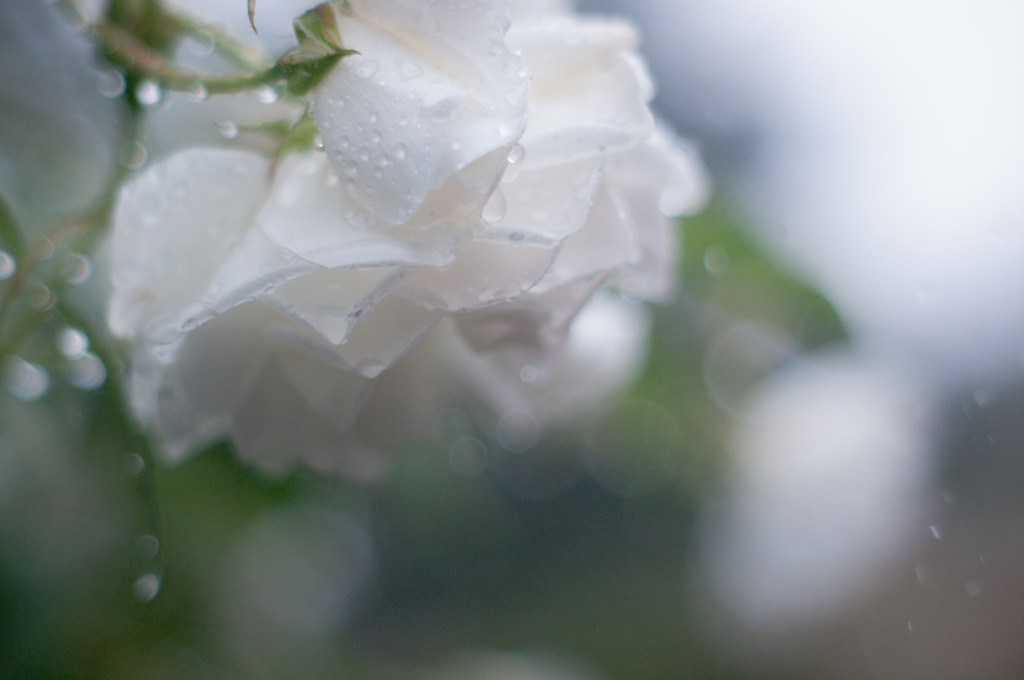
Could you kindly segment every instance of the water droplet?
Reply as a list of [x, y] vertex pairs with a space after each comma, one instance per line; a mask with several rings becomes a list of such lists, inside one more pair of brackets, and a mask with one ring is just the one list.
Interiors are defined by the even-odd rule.
[[68, 382], [73, 386], [83, 390], [91, 390], [99, 388], [105, 382], [107, 375], [105, 365], [99, 357], [89, 352], [86, 352], [73, 361], [68, 374]]
[[511, 165], [521, 164], [525, 157], [525, 148], [520, 144], [516, 144], [511, 147], [507, 157], [507, 161]]
[[122, 96], [126, 88], [126, 82], [123, 75], [119, 71], [112, 69], [100, 71], [98, 75], [98, 90], [104, 97], [115, 98]]
[[204, 32], [199, 32], [189, 36], [187, 44], [191, 52], [197, 56], [203, 57], [211, 55], [215, 48], [215, 43], [212, 35]]
[[146, 467], [145, 461], [138, 453], [131, 453], [127, 455], [126, 466], [128, 474], [133, 475], [139, 475]]
[[457, 474], [468, 477], [474, 477], [483, 473], [487, 466], [488, 451], [485, 444], [475, 437], [465, 436], [460, 438], [452, 444], [448, 456], [449, 465]]
[[371, 139], [374, 144], [379, 144], [382, 140], [383, 136], [380, 130], [374, 130], [371, 135]]
[[496, 189], [483, 208], [482, 215], [483, 220], [488, 223], [495, 223], [501, 221], [505, 216], [507, 212], [507, 201], [500, 189]]
[[145, 560], [151, 560], [155, 558], [159, 551], [160, 544], [156, 536], [149, 534], [142, 534], [136, 540], [136, 548], [140, 556]]
[[373, 112], [371, 112], [368, 117], [368, 122], [371, 124], [378, 122], [379, 118], [377, 113]]
[[378, 68], [378, 63], [373, 60], [365, 60], [356, 67], [356, 72], [359, 77], [364, 78], [368, 78], [374, 75]]
[[80, 330], [69, 326], [64, 328], [59, 334], [57, 339], [58, 347], [62, 355], [69, 359], [74, 359], [83, 355], [88, 349], [89, 344], [87, 336]]
[[79, 285], [89, 280], [93, 274], [94, 268], [92, 261], [82, 254], [74, 253], [68, 256], [66, 280], [70, 285]]
[[56, 296], [50, 288], [41, 283], [36, 282], [31, 284], [24, 297], [30, 305], [37, 310], [43, 312], [51, 310], [56, 304], [57, 300]]
[[145, 147], [138, 140], [133, 140], [127, 144], [124, 150], [122, 164], [129, 169], [138, 169], [145, 165], [148, 157], [148, 153]]
[[453, 140], [451, 143], [451, 148], [456, 151], [457, 151], [461, 150], [462, 146], [462, 142], [459, 140]]
[[525, 236], [522, 232], [516, 231], [512, 231], [508, 236], [509, 242], [519, 242], [523, 240]]
[[370, 153], [368, 147], [364, 146], [359, 149], [358, 153], [358, 157], [363, 161], [368, 161], [370, 157]]
[[381, 374], [384, 370], [385, 366], [383, 362], [376, 358], [372, 357], [361, 360], [357, 365], [356, 371], [368, 378], [375, 378]]
[[237, 124], [230, 120], [226, 119], [223, 119], [216, 122], [215, 124], [220, 134], [223, 138], [231, 140], [237, 138], [239, 131]]
[[383, 168], [379, 165], [378, 165], [373, 168], [373, 174], [375, 178], [380, 179], [384, 176], [384, 172]]
[[196, 102], [204, 101], [208, 96], [207, 88], [201, 82], [196, 82], [187, 89], [185, 93], [189, 100]]
[[409, 80], [420, 77], [423, 73], [420, 69], [414, 62], [406, 60], [401, 63], [400, 68], [400, 74], [405, 80]]
[[155, 82], [150, 80], [142, 80], [137, 85], [134, 92], [135, 97], [138, 103], [144, 106], [149, 107], [155, 106], [161, 101], [163, 94], [161, 87]]
[[497, 132], [503, 138], [511, 138], [517, 133], [517, 126], [512, 122], [504, 121], [499, 124]]
[[400, 142], [395, 148], [395, 155], [397, 159], [402, 160], [406, 159], [407, 153], [407, 149], [405, 145]]
[[142, 602], [147, 603], [153, 600], [160, 590], [161, 583], [159, 577], [152, 573], [148, 573], [138, 578], [133, 585], [133, 590], [136, 597]]
[[8, 391], [17, 398], [24, 401], [34, 401], [44, 396], [49, 388], [50, 382], [48, 373], [41, 366], [24, 360], [19, 357], [12, 357], [8, 362], [5, 372], [5, 381]]
[[703, 258], [703, 263], [705, 268], [708, 273], [715, 277], [719, 277], [723, 275], [727, 272], [729, 265], [729, 260], [727, 252], [720, 246], [715, 245], [706, 248]]
[[10, 254], [5, 251], [0, 250], [0, 280], [6, 280], [12, 277], [15, 273], [17, 269], [17, 265], [15, 259]]
[[535, 382], [539, 376], [539, 372], [536, 367], [529, 365], [525, 365], [520, 369], [519, 376], [522, 381], [529, 384]]
[[255, 95], [258, 101], [265, 104], [272, 104], [278, 101], [279, 96], [276, 89], [268, 85], [264, 85], [256, 90]]

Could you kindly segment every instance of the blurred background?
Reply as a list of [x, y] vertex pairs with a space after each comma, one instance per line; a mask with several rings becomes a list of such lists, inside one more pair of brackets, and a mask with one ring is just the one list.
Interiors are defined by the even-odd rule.
[[[674, 303], [653, 310], [652, 342], [644, 370], [623, 399], [573, 427], [522, 446], [453, 408], [438, 416], [431, 436], [396, 452], [390, 475], [374, 484], [358, 484], [299, 473], [271, 480], [238, 463], [224, 444], [173, 467], [145, 463], [144, 444], [123, 417], [117, 385], [80, 328], [91, 326], [61, 301], [88, 298], [92, 262], [69, 249], [44, 254], [68, 284], [60, 290], [31, 291], [24, 310], [0, 310], [6, 338], [19, 318], [36, 319], [22, 356], [6, 358], [0, 402], [0, 678], [398, 678], [586, 680], [693, 678], [1024, 679], [1024, 2], [1004, 1], [593, 0], [582, 9], [629, 16], [642, 28], [661, 115], [699, 147], [715, 183], [715, 196], [702, 215], [682, 221], [681, 283]], [[91, 47], [47, 3], [18, 0], [0, 11], [0, 191], [28, 233], [83, 208], [118, 166], [133, 166], [135, 149], [117, 149], [115, 85], [93, 71]], [[15, 286], [16, 249], [4, 240], [0, 286]]]

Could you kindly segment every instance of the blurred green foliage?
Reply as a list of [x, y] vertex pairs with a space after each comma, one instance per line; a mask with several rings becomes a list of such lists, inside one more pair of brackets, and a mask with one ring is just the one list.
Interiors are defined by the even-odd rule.
[[[145, 446], [126, 415], [117, 377], [92, 392], [69, 387], [53, 369], [53, 385], [43, 398], [28, 403], [6, 395], [0, 405], [0, 678], [415, 678], [464, 649], [544, 650], [570, 654], [607, 679], [735, 677], [705, 647], [686, 569], [694, 550], [698, 498], [715, 484], [730, 420], [709, 397], [703, 370], [704, 355], [718, 333], [735, 321], [753, 320], [783, 329], [802, 351], [843, 339], [842, 329], [827, 303], [770, 262], [719, 201], [702, 215], [683, 221], [682, 286], [675, 304], [654, 310], [653, 343], [644, 375], [624, 400], [578, 430], [558, 433], [524, 454], [508, 452], [460, 412], [439, 423], [434, 436], [395, 453], [391, 473], [378, 483], [356, 484], [297, 471], [285, 479], [267, 479], [239, 462], [225, 443], [178, 464], [138, 463]], [[260, 631], [257, 619], [240, 629], [224, 615], [226, 594], [243, 575], [232, 573], [233, 555], [260, 518], [304, 508], [325, 508], [353, 519], [372, 540], [375, 569], [350, 612], [323, 636]], [[66, 306], [54, 309], [30, 342], [41, 365], [59, 366], [52, 338], [67, 323], [85, 327], [96, 322]], [[487, 469], [477, 476], [459, 474], [448, 461], [453, 444], [468, 437], [487, 445]], [[149, 603], [138, 597], [136, 579], [149, 574], [159, 579], [159, 590]], [[160, 541], [157, 553], [140, 553], [140, 538], [152, 535]]]

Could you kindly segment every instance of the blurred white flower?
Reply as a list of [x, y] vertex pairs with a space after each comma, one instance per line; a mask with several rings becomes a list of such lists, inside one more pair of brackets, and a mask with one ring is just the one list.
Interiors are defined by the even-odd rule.
[[732, 444], [734, 472], [730, 490], [706, 517], [706, 569], [714, 591], [731, 615], [758, 631], [783, 631], [822, 623], [847, 609], [891, 565], [920, 539], [930, 467], [929, 414], [933, 393], [905, 374], [846, 355], [825, 355], [808, 359], [766, 380], [752, 395]]
[[[131, 389], [136, 413], [155, 429], [170, 454], [179, 456], [210, 440], [230, 433], [242, 457], [276, 470], [297, 463], [351, 473], [356, 452], [381, 440], [367, 433], [418, 422], [415, 394], [423, 391], [400, 376], [424, 374], [409, 360], [388, 371], [435, 323], [451, 317], [435, 336], [457, 337], [466, 350], [513, 356], [544, 382], [565, 343], [570, 323], [598, 287], [609, 282], [635, 298], [664, 299], [672, 289], [676, 247], [672, 217], [698, 207], [706, 189], [700, 165], [693, 152], [656, 124], [646, 106], [653, 89], [635, 49], [636, 31], [620, 21], [574, 17], [560, 3], [442, 2], [427, 5], [409, 0], [350, 0], [338, 26], [345, 46], [360, 52], [339, 62], [309, 97], [325, 150], [297, 152], [274, 161], [246, 148], [186, 148], [155, 164], [123, 188], [117, 209], [111, 251], [114, 290], [108, 317], [114, 333], [140, 340]], [[464, 350], [420, 352], [434, 380], [451, 380], [458, 372], [437, 374], [437, 356], [465, 354]], [[640, 349], [641, 342], [608, 343], [607, 350]], [[433, 401], [450, 388], [432, 382], [426, 390]], [[617, 378], [593, 384], [610, 388], [622, 382]]]

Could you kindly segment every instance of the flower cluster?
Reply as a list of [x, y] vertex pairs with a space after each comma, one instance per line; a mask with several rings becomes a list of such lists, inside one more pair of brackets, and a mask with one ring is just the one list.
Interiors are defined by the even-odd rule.
[[[318, 135], [313, 145], [270, 156], [253, 145], [179, 147], [125, 184], [118, 201], [110, 252], [114, 289], [108, 316], [114, 333], [139, 340], [132, 376], [132, 405], [172, 455], [181, 455], [216, 437], [231, 435], [241, 456], [272, 470], [300, 464], [358, 475], [370, 449], [388, 446], [469, 388], [499, 407], [510, 402], [499, 375], [530, 389], [519, 403], [529, 411], [531, 396], [557, 392], [561, 365], [588, 356], [601, 347], [605, 368], [589, 378], [600, 394], [625, 379], [642, 344], [634, 313], [604, 299], [585, 324], [585, 307], [600, 287], [611, 285], [632, 298], [663, 300], [673, 287], [676, 248], [672, 217], [696, 208], [706, 187], [696, 156], [654, 120], [648, 106], [653, 87], [637, 54], [635, 29], [619, 20], [581, 18], [559, 3], [521, 0], [349, 0], [333, 11], [342, 46], [355, 52], [336, 62], [305, 96]], [[607, 333], [606, 344], [582, 337], [573, 326]], [[534, 415], [542, 422], [574, 412], [564, 406]]]

